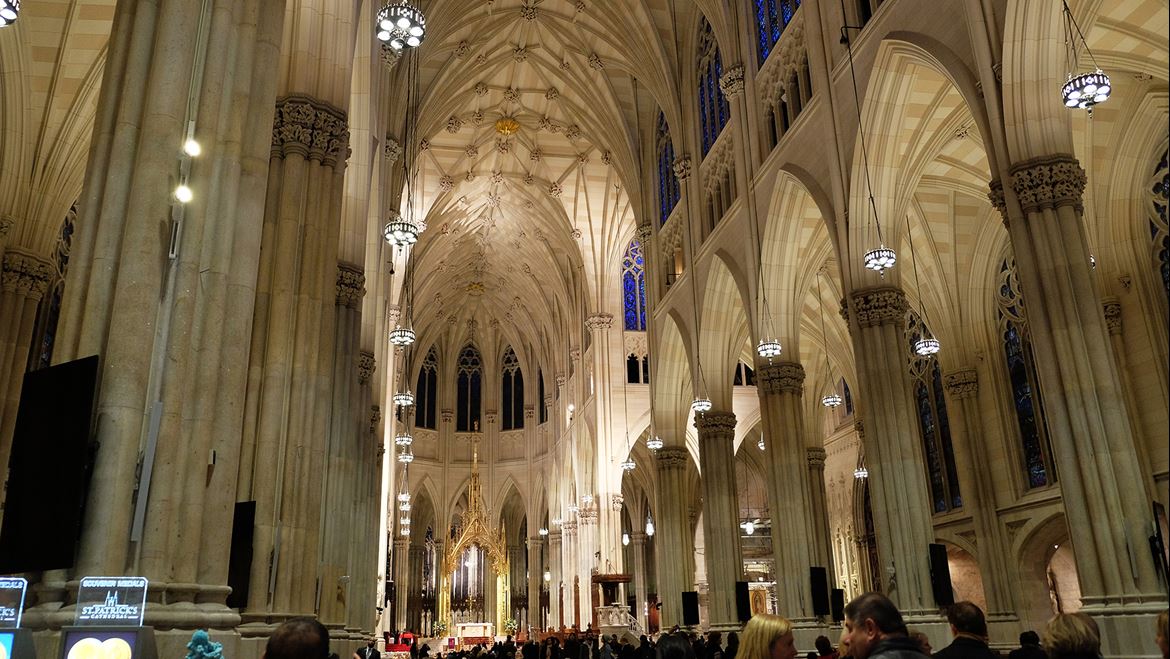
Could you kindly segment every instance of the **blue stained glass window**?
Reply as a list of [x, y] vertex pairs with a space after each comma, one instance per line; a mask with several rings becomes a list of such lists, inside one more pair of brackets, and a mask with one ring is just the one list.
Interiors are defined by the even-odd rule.
[[630, 244], [623, 258], [622, 267], [623, 300], [624, 314], [624, 329], [631, 331], [646, 331], [646, 299], [644, 269], [644, 261], [639, 241], [635, 239]]
[[721, 57], [711, 26], [704, 17], [700, 28], [699, 47], [698, 84], [702, 154], [706, 155], [728, 121], [729, 113], [728, 103], [719, 86], [719, 80], [723, 72]]
[[762, 65], [773, 50], [781, 35], [794, 16], [796, 10], [800, 5], [800, 0], [753, 0], [755, 7], [754, 13], [757, 21], [757, 47], [759, 62]]
[[679, 200], [680, 196], [680, 186], [673, 169], [674, 158], [674, 149], [669, 127], [663, 113], [660, 111], [657, 124], [656, 146], [658, 178], [660, 222], [665, 223]]
[[931, 356], [921, 357], [914, 352], [914, 344], [929, 331], [918, 314], [911, 313], [907, 334], [910, 356], [910, 372], [915, 381], [915, 393], [933, 508], [936, 513], [946, 512], [962, 505], [940, 367], [937, 360]]
[[417, 379], [415, 394], [415, 427], [437, 430], [436, 420], [438, 394], [437, 387], [437, 358], [434, 348], [431, 348], [424, 360]]
[[504, 353], [501, 368], [501, 391], [502, 395], [501, 414], [501, 430], [511, 430], [524, 428], [524, 394], [523, 373], [513, 348], [509, 346]]
[[458, 364], [456, 427], [456, 432], [470, 432], [479, 429], [481, 415], [482, 377], [482, 361], [479, 351], [469, 344], [461, 351]]
[[1154, 260], [1163, 285], [1165, 294], [1170, 298], [1170, 230], [1168, 232], [1167, 209], [1170, 204], [1170, 150], [1165, 150], [1155, 168], [1150, 187], [1152, 212], [1149, 218]]

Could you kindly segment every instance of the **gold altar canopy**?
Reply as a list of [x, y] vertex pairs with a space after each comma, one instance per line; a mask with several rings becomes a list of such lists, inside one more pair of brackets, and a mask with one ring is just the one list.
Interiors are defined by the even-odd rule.
[[482, 493], [478, 467], [478, 454], [479, 434], [477, 431], [473, 437], [473, 456], [470, 480], [468, 487], [468, 508], [461, 514], [462, 530], [457, 540], [446, 547], [442, 560], [438, 619], [446, 621], [448, 629], [452, 629], [451, 595], [452, 579], [462, 553], [471, 546], [479, 546], [487, 557], [487, 562], [496, 577], [496, 631], [502, 629], [510, 608], [509, 597], [510, 593], [509, 576], [505, 539], [502, 530], [492, 528], [489, 522], [490, 512], [485, 504]]

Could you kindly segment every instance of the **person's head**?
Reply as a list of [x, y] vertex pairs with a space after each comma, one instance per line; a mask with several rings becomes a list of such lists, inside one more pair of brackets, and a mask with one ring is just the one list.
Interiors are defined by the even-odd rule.
[[879, 593], [870, 592], [857, 597], [846, 605], [844, 611], [845, 616], [840, 643], [843, 654], [849, 655], [853, 659], [867, 659], [875, 645], [886, 637], [907, 635], [907, 630], [901, 614], [891, 600]]
[[792, 629], [792, 623], [784, 617], [766, 614], [759, 614], [752, 617], [744, 627], [737, 654], [737, 659], [793, 659], [797, 656]]
[[376, 640], [374, 637], [372, 637], [368, 639], [368, 647], [372, 647], [371, 648], [375, 646]]
[[1040, 646], [1040, 637], [1035, 631], [1029, 630], [1021, 633], [1019, 636], [1019, 641], [1021, 646]]
[[1163, 659], [1170, 659], [1170, 610], [1164, 610], [1158, 614], [1156, 621], [1156, 642], [1162, 655]]
[[329, 635], [327, 629], [315, 619], [304, 617], [290, 619], [279, 626], [268, 639], [263, 655], [263, 659], [327, 659], [329, 655]]
[[909, 638], [916, 644], [921, 652], [926, 655], [929, 656], [933, 654], [933, 649], [928, 637], [924, 632], [916, 630], [910, 630], [908, 633]]
[[657, 647], [657, 653], [658, 659], [695, 659], [696, 655], [693, 646], [680, 634], [670, 634], [660, 638]]
[[827, 636], [821, 635], [815, 639], [814, 644], [819, 656], [827, 656], [832, 654], [833, 648], [830, 640]]
[[716, 647], [721, 646], [721, 642], [722, 638], [721, 632], [717, 631], [711, 631], [708, 636], [708, 644]]
[[727, 646], [729, 649], [734, 648], [738, 648], [739, 644], [739, 636], [737, 632], [731, 631], [728, 635]]
[[969, 601], [961, 601], [951, 605], [947, 610], [947, 619], [954, 635], [964, 634], [986, 639], [988, 635], [987, 623], [983, 611], [976, 605]]
[[806, 655], [806, 659], [817, 659], [819, 655], [818, 654], [817, 652], [813, 651], [809, 651]]
[[1078, 613], [1058, 614], [1049, 621], [1044, 634], [1046, 650], [1050, 659], [1073, 656], [1098, 656], [1100, 652], [1100, 635], [1096, 622], [1086, 614]]

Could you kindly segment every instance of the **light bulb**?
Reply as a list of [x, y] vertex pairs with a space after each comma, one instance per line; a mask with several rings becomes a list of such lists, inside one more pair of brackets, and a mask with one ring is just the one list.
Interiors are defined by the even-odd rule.
[[628, 533], [623, 532], [621, 539], [622, 545], [624, 546], [628, 546], [630, 542], [630, 537]]
[[181, 203], [187, 203], [193, 200], [193, 190], [185, 184], [181, 184], [175, 188], [174, 195], [175, 199]]
[[753, 535], [756, 529], [755, 524], [751, 521], [749, 521], [744, 524], [744, 530], [747, 535]]
[[191, 157], [198, 157], [201, 153], [201, 147], [198, 141], [193, 138], [189, 138], [184, 142], [183, 149], [185, 154]]
[[659, 436], [653, 435], [647, 439], [646, 444], [647, 448], [653, 451], [656, 451], [664, 447], [664, 442]]

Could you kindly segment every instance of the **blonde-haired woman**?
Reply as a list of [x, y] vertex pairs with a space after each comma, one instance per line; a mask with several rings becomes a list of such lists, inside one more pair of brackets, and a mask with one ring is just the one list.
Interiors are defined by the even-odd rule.
[[1098, 659], [1100, 655], [1100, 636], [1098, 628], [1094, 620], [1086, 614], [1085, 613], [1058, 614], [1049, 621], [1044, 634], [1045, 646], [1049, 659]]
[[792, 630], [792, 623], [783, 617], [765, 614], [757, 614], [747, 623], [740, 637], [737, 659], [793, 659], [797, 656]]

